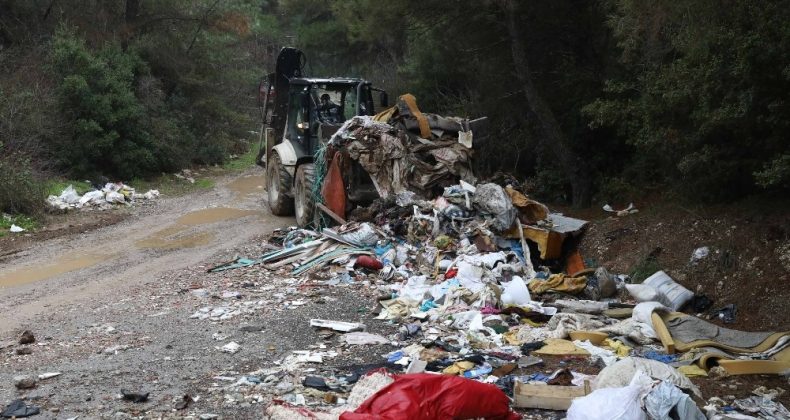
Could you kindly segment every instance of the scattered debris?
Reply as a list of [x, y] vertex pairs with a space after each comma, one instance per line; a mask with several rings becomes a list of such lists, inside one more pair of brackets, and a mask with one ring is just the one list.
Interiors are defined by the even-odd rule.
[[140, 403], [148, 401], [150, 393], [146, 392], [147, 393], [129, 391], [121, 388], [121, 395], [122, 399], [136, 403]]
[[366, 329], [364, 324], [348, 322], [317, 319], [310, 319], [310, 326], [319, 328], [323, 328], [330, 329], [336, 331], [343, 332], [362, 331]]
[[40, 408], [37, 406], [29, 405], [25, 404], [25, 401], [21, 399], [13, 400], [1, 413], [0, 411], [0, 416], [6, 418], [23, 418], [32, 416], [40, 414]]
[[58, 196], [51, 195], [47, 198], [47, 202], [54, 208], [61, 210], [92, 208], [103, 210], [111, 208], [115, 205], [132, 205], [137, 200], [153, 200], [160, 196], [159, 190], [150, 190], [143, 194], [136, 193], [135, 189], [121, 182], [113, 183], [108, 182], [104, 186], [85, 193], [84, 195], [79, 195], [72, 185], [67, 186]]
[[636, 213], [639, 211], [635, 207], [633, 203], [631, 203], [624, 209], [620, 210], [616, 210], [608, 204], [603, 205], [603, 210], [607, 212], [614, 213], [619, 217], [627, 216], [627, 215]]
[[234, 342], [229, 342], [221, 347], [217, 347], [217, 349], [225, 353], [235, 354], [236, 353], [240, 351], [241, 347], [238, 343]]
[[56, 377], [62, 375], [62, 373], [60, 372], [45, 372], [47, 373], [39, 374], [37, 379], [41, 380], [45, 380]]
[[17, 389], [30, 389], [35, 387], [37, 382], [36, 378], [32, 376], [26, 375], [19, 375], [13, 377], [14, 384]]
[[190, 403], [195, 402], [195, 399], [191, 396], [188, 394], [186, 394], [179, 398], [178, 398], [175, 404], [174, 408], [177, 410], [181, 410], [186, 409], [189, 405]]
[[25, 345], [27, 344], [31, 344], [35, 342], [35, 338], [34, 334], [30, 331], [28, 330], [24, 330], [26, 331], [23, 331], [19, 338], [19, 344]]

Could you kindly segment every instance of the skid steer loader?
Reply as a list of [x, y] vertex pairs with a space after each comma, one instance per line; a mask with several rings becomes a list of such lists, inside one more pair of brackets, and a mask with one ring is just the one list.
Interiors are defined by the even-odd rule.
[[[306, 77], [303, 72], [307, 60], [303, 52], [294, 48], [286, 47], [281, 50], [277, 58], [275, 71], [263, 79], [259, 87], [259, 103], [263, 121], [260, 149], [255, 162], [266, 169], [267, 203], [275, 215], [286, 216], [294, 214], [300, 227], [308, 226], [315, 221], [316, 212], [312, 197], [314, 178], [314, 157], [316, 152], [340, 127], [344, 121], [356, 115], [375, 115], [373, 92], [378, 92], [380, 108], [389, 107], [387, 93], [372, 86], [371, 82], [355, 78], [324, 78]], [[347, 191], [350, 201], [359, 204], [369, 203], [378, 196], [369, 177], [360, 167], [352, 167], [348, 177]]]

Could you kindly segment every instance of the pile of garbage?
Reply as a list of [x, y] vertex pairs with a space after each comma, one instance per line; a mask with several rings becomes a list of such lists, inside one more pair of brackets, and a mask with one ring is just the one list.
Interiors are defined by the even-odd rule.
[[[352, 160], [358, 162], [371, 178], [380, 197], [386, 199], [397, 194], [414, 193], [426, 197], [430, 195], [433, 187], [454, 185], [459, 179], [472, 183], [476, 181], [471, 169], [473, 132], [470, 127], [476, 122], [454, 117], [445, 117], [420, 112], [412, 95], [407, 94], [400, 97], [397, 105], [376, 116], [357, 116], [347, 120], [331, 138], [328, 144], [330, 151], [341, 150]], [[415, 129], [417, 133], [412, 134], [408, 128]]]
[[[212, 273], [244, 267], [259, 267], [297, 287], [340, 287], [361, 297], [363, 288], [380, 295], [374, 318], [400, 326], [398, 333], [385, 336], [368, 332], [365, 324], [348, 320], [310, 319], [318, 337], [339, 336], [340, 346], [390, 346], [377, 368], [341, 375], [316, 369], [315, 365], [339, 355], [326, 344], [293, 353], [253, 376], [257, 382], [281, 391], [266, 412], [272, 418], [331, 418], [352, 419], [393, 418], [520, 418], [511, 410], [523, 408], [567, 410], [567, 419], [664, 419], [747, 418], [754, 413], [787, 419], [787, 408], [772, 400], [781, 392], [755, 391], [755, 397], [730, 401], [713, 398], [706, 403], [689, 377], [714, 375], [777, 374], [790, 370], [790, 332], [742, 332], [720, 327], [701, 317], [678, 311], [689, 307], [695, 314], [707, 312], [713, 303], [706, 296], [694, 294], [661, 270], [639, 283], [586, 261], [576, 247], [588, 222], [549, 211], [547, 206], [530, 198], [512, 178], [478, 183], [470, 169], [472, 135], [465, 120], [422, 114], [403, 96], [398, 106], [377, 117], [353, 117], [330, 139], [329, 148], [341, 149], [368, 172], [380, 197], [368, 207], [358, 207], [347, 214], [345, 201], [327, 203], [339, 225], [316, 230], [294, 228], [275, 232], [266, 245], [272, 250], [256, 258], [240, 258], [208, 269]], [[238, 315], [257, 304], [244, 302], [237, 307], [203, 307], [192, 318], [217, 320]], [[736, 313], [733, 306], [717, 311], [725, 322]], [[636, 212], [633, 204], [624, 210], [604, 209], [624, 216]], [[238, 348], [229, 344], [219, 350], [233, 353]], [[323, 184], [333, 180], [331, 164]]]
[[134, 204], [135, 200], [152, 200], [157, 198], [160, 194], [158, 190], [150, 190], [143, 194], [136, 193], [135, 189], [121, 182], [113, 183], [108, 182], [102, 188], [97, 188], [80, 195], [71, 184], [63, 190], [60, 195], [50, 195], [47, 199], [48, 204], [55, 209], [62, 210], [90, 208], [102, 210], [109, 209], [119, 205], [130, 205]]
[[[733, 331], [677, 310], [702, 300], [661, 270], [641, 283], [631, 283], [626, 275], [611, 275], [604, 267], [588, 267], [572, 245], [584, 231], [587, 222], [552, 212], [511, 185], [460, 183], [431, 200], [409, 197], [380, 210], [371, 221], [356, 221], [318, 231], [294, 228], [276, 233], [269, 242], [277, 248], [255, 259], [240, 258], [208, 270], [214, 272], [255, 265], [279, 275], [322, 286], [365, 285], [381, 295], [377, 319], [401, 324], [400, 333], [389, 337], [368, 333], [362, 324], [340, 320], [315, 319], [310, 322], [320, 336], [324, 330], [342, 334], [341, 343], [360, 346], [394, 343], [398, 347], [382, 356], [393, 382], [425, 389], [422, 398], [433, 400], [432, 391], [449, 385], [461, 393], [480, 384], [494, 385], [497, 393], [512, 398], [512, 406], [568, 410], [568, 419], [619, 418], [665, 418], [669, 411], [681, 413], [679, 418], [706, 418], [696, 403], [702, 395], [687, 377], [706, 375], [714, 365], [726, 375], [774, 372], [789, 368], [790, 332], [760, 333]], [[354, 413], [386, 415], [395, 391], [380, 391], [362, 405], [353, 408]], [[711, 402], [704, 407], [709, 414], [756, 406], [781, 412], [785, 408], [774, 401], [736, 401], [724, 405]], [[296, 354], [282, 364], [294, 366], [333, 357], [330, 351]], [[317, 387], [332, 392], [352, 392], [351, 383], [328, 386], [324, 379]], [[207, 308], [194, 318], [221, 317], [228, 313]], [[294, 414], [287, 407], [302, 400], [276, 404], [270, 411]], [[302, 379], [306, 387], [321, 379], [309, 374]], [[478, 416], [507, 415], [498, 408]], [[572, 366], [592, 367], [586, 374]], [[405, 406], [419, 403], [403, 396]], [[341, 418], [362, 418], [345, 413]], [[486, 387], [479, 392], [495, 392]], [[554, 373], [543, 373], [550, 366]]]

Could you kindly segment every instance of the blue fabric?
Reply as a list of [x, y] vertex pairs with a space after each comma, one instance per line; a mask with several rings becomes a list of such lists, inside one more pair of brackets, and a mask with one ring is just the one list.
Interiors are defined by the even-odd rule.
[[668, 364], [676, 361], [678, 356], [673, 354], [660, 353], [656, 351], [649, 351], [641, 355], [645, 358], [662, 362]]

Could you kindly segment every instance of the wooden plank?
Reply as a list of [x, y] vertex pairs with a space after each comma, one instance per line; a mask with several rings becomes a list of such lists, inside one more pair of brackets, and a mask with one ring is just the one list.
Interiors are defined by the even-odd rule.
[[514, 387], [514, 407], [547, 409], [554, 410], [567, 410], [574, 399], [588, 395], [591, 391], [589, 381], [585, 381], [584, 386], [568, 386], [546, 385], [538, 385], [523, 383], [516, 381]]
[[323, 204], [321, 203], [316, 203], [316, 207], [332, 218], [333, 220], [342, 225], [347, 223], [344, 219], [335, 213]]
[[651, 316], [653, 327], [658, 337], [664, 346], [665, 350], [668, 354], [675, 354], [675, 343], [662, 318], [657, 312], [653, 312]]
[[766, 360], [719, 360], [718, 364], [731, 375], [762, 374], [779, 374], [790, 369], [790, 363], [778, 361]]

